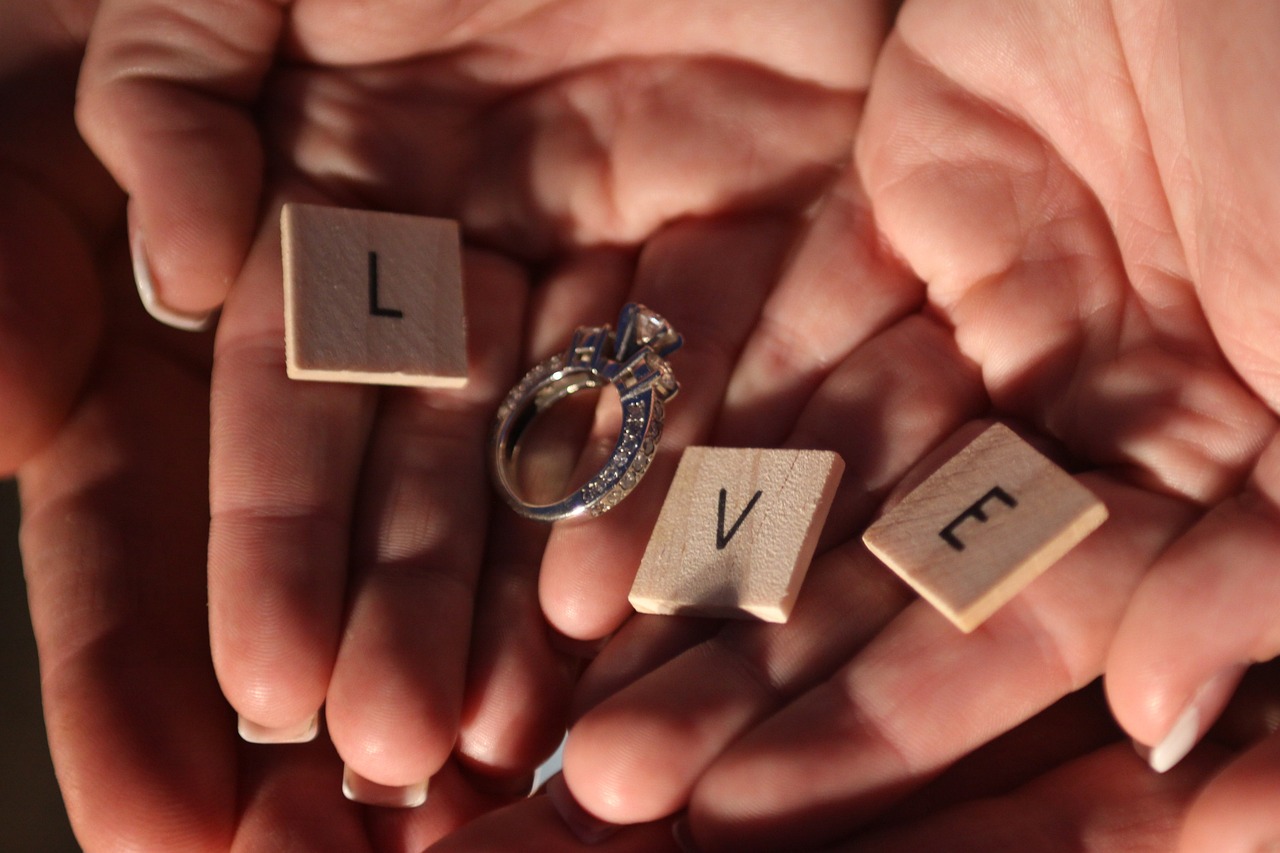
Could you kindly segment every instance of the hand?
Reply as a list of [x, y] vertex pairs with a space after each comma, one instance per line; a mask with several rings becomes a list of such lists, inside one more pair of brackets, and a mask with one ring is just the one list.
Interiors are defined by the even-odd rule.
[[18, 469], [23, 503], [22, 540], [31, 611], [41, 657], [43, 697], [53, 758], [76, 835], [85, 850], [278, 850], [283, 832], [310, 850], [364, 851], [392, 840], [421, 847], [505, 799], [478, 793], [453, 764], [441, 771], [430, 806], [410, 814], [372, 813], [343, 800], [339, 792], [340, 762], [325, 744], [273, 752], [241, 743], [209, 662], [206, 608], [208, 401], [212, 339], [167, 331], [146, 317], [131, 290], [122, 195], [79, 140], [71, 120], [76, 74], [93, 4], [10, 4], [0, 11], [0, 98], [6, 118], [0, 142], [0, 379], [6, 404], [0, 414], [0, 458], [6, 472]]
[[[80, 86], [79, 126], [130, 198], [130, 241], [148, 307], [168, 322], [192, 327], [222, 302], [212, 378], [208, 627], [219, 684], [247, 730], [265, 740], [305, 736], [323, 702], [328, 730], [357, 790], [376, 782], [408, 800], [453, 752], [470, 773], [505, 786], [523, 779], [563, 733], [569, 665], [551, 646], [534, 597], [543, 534], [489, 518], [483, 457], [490, 416], [522, 366], [563, 346], [575, 325], [610, 320], [627, 297], [648, 301], [688, 332], [691, 342], [678, 369], [692, 378], [689, 411], [714, 398], [810, 202], [823, 192], [848, 158], [857, 106], [885, 25], [882, 10], [829, 1], [780, 14], [773, 4], [540, 3], [399, 4], [374, 15], [331, 0], [224, 5], [109, 1], [98, 13]], [[290, 382], [284, 378], [276, 211], [283, 200], [315, 201], [456, 217], [466, 238], [472, 381], [463, 392], [410, 392]]]
[[[893, 251], [826, 268], [826, 287], [858, 306], [862, 327], [831, 346], [818, 331], [806, 344], [802, 405], [748, 407], [734, 391], [761, 384], [784, 358], [753, 359], [750, 349], [736, 362], [716, 444], [791, 443], [840, 450], [849, 465], [816, 564], [787, 626], [720, 626], [639, 617], [625, 626], [587, 674], [564, 776], [584, 807], [604, 819], [648, 822], [688, 806], [693, 836], [706, 849], [791, 849], [843, 837], [972, 749], [1102, 674], [1109, 656], [1111, 695], [1121, 721], [1141, 742], [1164, 738], [1199, 684], [1225, 666], [1276, 655], [1267, 565], [1276, 560], [1276, 359], [1268, 352], [1280, 305], [1268, 293], [1276, 241], [1255, 223], [1272, 221], [1277, 175], [1265, 151], [1272, 11], [1198, 12], [1182, 5], [1135, 8], [1119, 18], [1104, 4], [906, 3], [881, 55], [858, 136], [856, 171], [819, 217], [796, 257], [826, 256], [880, 239]], [[857, 538], [891, 485], [965, 422], [978, 417], [1017, 418], [1055, 441], [1109, 506], [1112, 520], [972, 636], [962, 636], [923, 603], [913, 603]], [[640, 536], [626, 537], [623, 518], [552, 538], [544, 580], [557, 566], [596, 565], [605, 550], [638, 555]], [[1243, 848], [1269, 840], [1273, 807], [1213, 829]], [[562, 613], [602, 612], [617, 589], [563, 595]], [[811, 328], [798, 313], [766, 313], [768, 329]], [[581, 626], [582, 637], [602, 635], [622, 622], [616, 611]], [[1266, 754], [1244, 761], [1231, 789], [1259, 778]], [[1209, 820], [1198, 804], [1187, 828], [1188, 850]], [[1228, 43], [1244, 65], [1215, 61], [1214, 45]], [[1236, 86], [1225, 75], [1244, 66], [1256, 71]], [[924, 284], [904, 285], [897, 258]]]
[[[1099, 851], [1164, 850], [1175, 846], [1183, 817], [1200, 788], [1275, 706], [1274, 671], [1231, 705], [1232, 727], [1220, 726], [1209, 734], [1212, 741], [1169, 774], [1155, 774], [1141, 761], [1112, 719], [1099, 681], [1065, 698], [1032, 719], [963, 758], [936, 779], [879, 817], [872, 827], [821, 849], [825, 853], [865, 851], [976, 850], [1033, 852], [1083, 848]], [[431, 848], [432, 853], [502, 850], [611, 851], [693, 849], [683, 819], [616, 828], [610, 835], [595, 827], [594, 843], [586, 844], [573, 837], [556, 815], [557, 791], [485, 816]], [[813, 850], [792, 844], [790, 851]]]

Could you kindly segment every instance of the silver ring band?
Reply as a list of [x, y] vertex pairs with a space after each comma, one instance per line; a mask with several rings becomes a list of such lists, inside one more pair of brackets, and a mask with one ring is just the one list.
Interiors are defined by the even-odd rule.
[[[677, 394], [679, 387], [665, 357], [680, 347], [683, 339], [663, 318], [643, 306], [629, 303], [622, 311], [616, 335], [609, 326], [578, 328], [567, 350], [537, 365], [512, 389], [499, 407], [491, 442], [491, 467], [496, 488], [517, 513], [527, 518], [548, 522], [588, 515], [595, 517], [614, 507], [636, 487], [650, 465], [662, 433], [665, 402]], [[549, 504], [534, 505], [521, 498], [515, 486], [519, 441], [524, 432], [540, 413], [580, 390], [611, 385], [617, 390], [623, 414], [622, 428], [609, 460], [586, 484], [563, 499]]]

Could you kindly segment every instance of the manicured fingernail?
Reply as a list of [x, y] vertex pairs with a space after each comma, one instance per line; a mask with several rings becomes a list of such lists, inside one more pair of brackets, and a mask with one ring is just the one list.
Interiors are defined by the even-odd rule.
[[241, 738], [247, 742], [257, 744], [282, 744], [311, 742], [316, 736], [318, 731], [318, 712], [299, 725], [282, 727], [270, 727], [257, 724], [241, 716], [238, 721], [238, 730]]
[[142, 304], [150, 316], [165, 325], [179, 330], [197, 332], [204, 331], [211, 327], [215, 312], [209, 312], [202, 315], [185, 314], [174, 310], [164, 304], [157, 295], [155, 283], [141, 230], [135, 227], [130, 216], [130, 251], [135, 282]]
[[415, 808], [425, 803], [428, 795], [429, 780], [416, 784], [404, 786], [389, 786], [376, 783], [364, 778], [349, 768], [344, 766], [342, 789], [344, 796], [349, 800], [366, 805], [393, 808]]
[[1204, 732], [1222, 711], [1244, 671], [1244, 667], [1233, 666], [1221, 671], [1202, 685], [1196, 692], [1160, 742], [1147, 750], [1139, 745], [1139, 754], [1145, 758], [1152, 769], [1159, 773], [1167, 772], [1183, 760], [1197, 744]]
[[1163, 773], [1173, 768], [1190, 752], [1199, 739], [1201, 718], [1199, 709], [1194, 703], [1185, 709], [1162, 740], [1148, 751], [1146, 759], [1151, 768], [1158, 773]]
[[547, 794], [556, 810], [565, 824], [580, 841], [589, 845], [601, 843], [615, 834], [620, 827], [601, 820], [588, 812], [577, 803], [563, 779], [563, 774], [557, 774], [548, 781], [546, 787]]
[[691, 829], [687, 816], [681, 816], [672, 822], [672, 835], [677, 845], [683, 853], [701, 853], [692, 835]]

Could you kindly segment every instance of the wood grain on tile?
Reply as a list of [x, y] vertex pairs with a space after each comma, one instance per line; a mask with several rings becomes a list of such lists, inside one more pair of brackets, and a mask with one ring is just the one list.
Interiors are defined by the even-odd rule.
[[1107, 508], [1086, 488], [1003, 425], [995, 424], [983, 432], [889, 510], [865, 532], [864, 541], [871, 551], [965, 632], [972, 630], [1105, 521]]
[[460, 387], [466, 383], [466, 334], [458, 225], [451, 220], [291, 203], [282, 212], [287, 371], [290, 378], [330, 381], [430, 387]]
[[771, 622], [786, 622], [795, 602], [845, 465], [837, 454], [826, 451], [691, 447], [685, 451], [631, 590], [630, 601], [638, 612], [723, 617], [754, 617]]

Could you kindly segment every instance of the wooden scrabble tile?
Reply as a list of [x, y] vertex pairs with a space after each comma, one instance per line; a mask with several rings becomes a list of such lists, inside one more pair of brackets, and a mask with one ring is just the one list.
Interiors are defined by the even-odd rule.
[[1003, 425], [993, 424], [872, 525], [863, 536], [869, 549], [965, 632], [971, 631], [1107, 519], [1107, 509], [1092, 493]]
[[628, 599], [638, 612], [723, 617], [756, 617], [769, 622], [784, 622], [790, 615], [844, 468], [843, 460], [833, 452], [692, 447], [685, 450]]
[[282, 213], [287, 372], [291, 378], [302, 379], [432, 387], [460, 387], [466, 383], [466, 338], [458, 225], [450, 220], [290, 203]]

